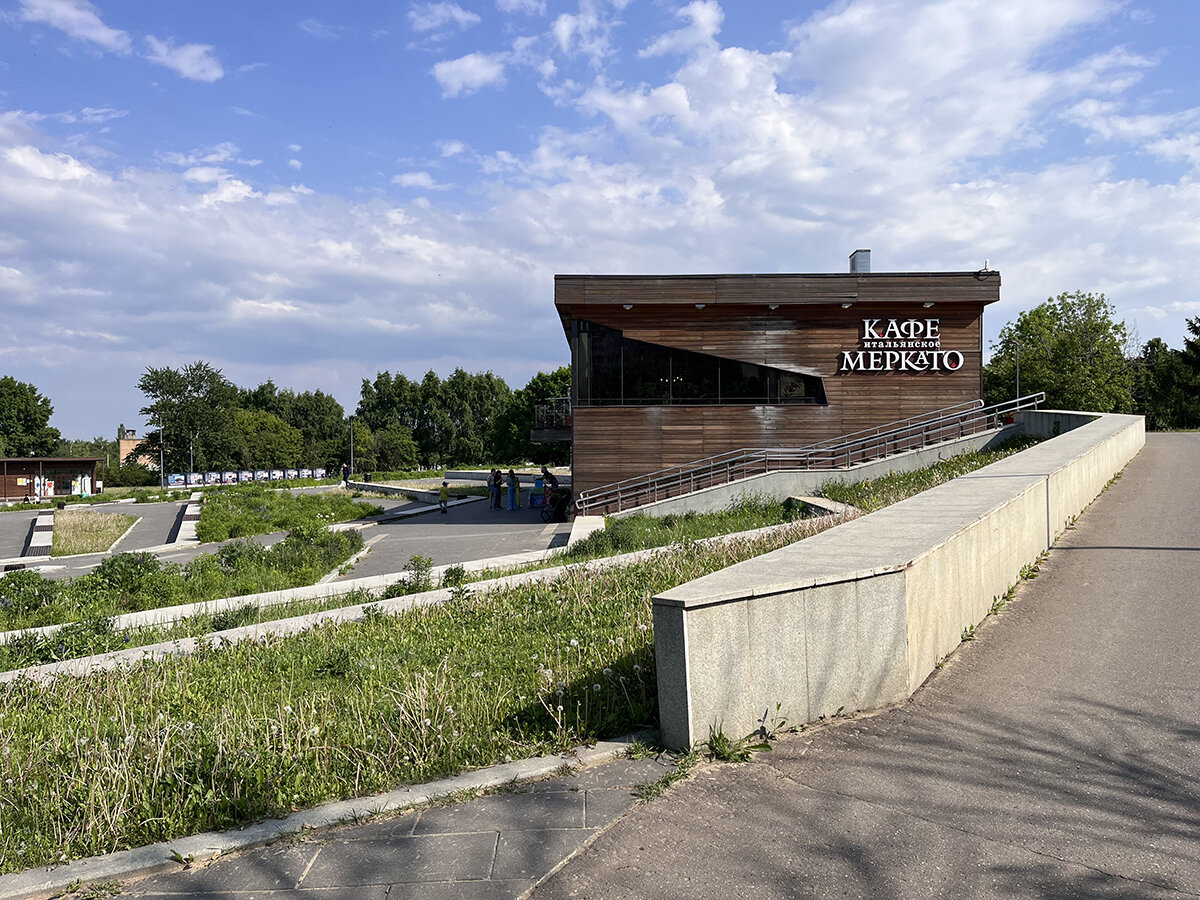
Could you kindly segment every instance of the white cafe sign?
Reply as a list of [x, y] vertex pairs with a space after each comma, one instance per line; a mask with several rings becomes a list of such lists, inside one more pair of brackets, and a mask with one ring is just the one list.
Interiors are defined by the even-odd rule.
[[956, 350], [941, 350], [940, 320], [935, 318], [883, 319], [862, 319], [862, 331], [860, 335], [860, 350], [841, 351], [838, 372], [883, 372], [887, 371], [916, 372], [952, 372], [960, 369], [964, 361], [962, 353]]

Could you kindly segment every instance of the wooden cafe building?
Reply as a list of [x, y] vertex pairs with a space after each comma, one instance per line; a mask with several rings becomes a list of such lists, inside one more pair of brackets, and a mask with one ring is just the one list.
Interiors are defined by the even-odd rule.
[[853, 253], [848, 274], [688, 275], [651, 276], [557, 275], [554, 300], [572, 351], [571, 431], [574, 491], [579, 492], [740, 448], [799, 447], [972, 400], [982, 393], [982, 319], [985, 306], [999, 300], [1000, 274], [995, 271], [872, 273], [869, 250]]

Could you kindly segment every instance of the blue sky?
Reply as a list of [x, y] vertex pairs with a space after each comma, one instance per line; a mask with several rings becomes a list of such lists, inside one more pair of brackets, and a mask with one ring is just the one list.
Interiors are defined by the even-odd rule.
[[71, 438], [114, 434], [118, 423], [139, 426], [137, 379], [143, 368], [209, 360], [236, 382], [327, 390], [353, 410], [362, 380], [382, 371], [493, 370], [515, 386], [569, 358], [552, 306], [554, 273], [844, 272], [851, 249], [871, 247], [875, 271], [1000, 269], [1005, 287], [985, 319], [989, 340], [1017, 312], [1064, 290], [1105, 291], [1141, 341], [1157, 335], [1180, 347], [1186, 317], [1200, 314], [1192, 268], [1200, 254], [1200, 4], [1190, 0], [840, 0], [832, 3], [633, 0], [467, 0], [427, 3], [160, 3], [71, 0], [0, 0], [0, 371], [34, 383], [55, 403], [53, 423]]

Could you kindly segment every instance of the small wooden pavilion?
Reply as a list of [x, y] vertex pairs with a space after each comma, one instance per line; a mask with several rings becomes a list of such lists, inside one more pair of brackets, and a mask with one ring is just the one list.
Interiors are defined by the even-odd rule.
[[105, 458], [27, 457], [0, 458], [0, 500], [8, 501], [35, 500], [95, 492], [97, 467]]

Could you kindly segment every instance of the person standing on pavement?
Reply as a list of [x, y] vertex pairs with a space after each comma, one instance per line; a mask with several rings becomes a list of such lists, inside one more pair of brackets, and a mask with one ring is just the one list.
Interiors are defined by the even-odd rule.
[[439, 489], [439, 501], [440, 511], [444, 514], [448, 512], [448, 500], [449, 494], [447, 481], [443, 481]]
[[489, 502], [489, 508], [493, 510], [499, 508], [499, 500], [500, 482], [498, 477], [499, 471], [494, 467], [490, 472], [488, 478]]
[[348, 463], [343, 463], [342, 468], [342, 478], [343, 486], [348, 487], [349, 483], [349, 479], [350, 471]]
[[510, 468], [507, 476], [508, 498], [508, 510], [513, 511], [518, 508], [518, 480], [514, 470]]

